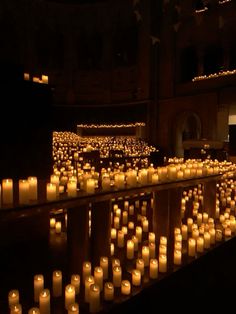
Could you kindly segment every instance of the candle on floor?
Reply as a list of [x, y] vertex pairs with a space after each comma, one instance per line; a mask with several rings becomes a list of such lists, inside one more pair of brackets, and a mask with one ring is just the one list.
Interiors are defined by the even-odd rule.
[[141, 284], [141, 271], [138, 269], [133, 269], [132, 272], [132, 284], [135, 286], [140, 286]]
[[108, 279], [108, 257], [103, 256], [101, 257], [100, 258], [100, 266], [101, 266], [103, 270], [103, 274], [104, 280]]
[[10, 308], [10, 314], [22, 314], [22, 308], [21, 304], [13, 304], [15, 305], [11, 305]]
[[40, 292], [44, 289], [44, 276], [42, 274], [38, 274], [34, 276], [34, 300], [35, 302], [39, 302], [39, 296]]
[[13, 180], [11, 179], [3, 179], [2, 182], [2, 200], [3, 204], [12, 204], [13, 202]]
[[181, 250], [174, 250], [174, 264], [177, 265], [181, 265], [182, 261], [182, 254]]
[[163, 273], [166, 272], [167, 272], [167, 256], [164, 254], [160, 254], [159, 257], [159, 272]]
[[94, 278], [95, 284], [99, 286], [101, 292], [103, 289], [103, 268], [99, 266], [98, 266], [94, 268]]
[[95, 313], [99, 311], [100, 309], [100, 289], [99, 285], [95, 284], [91, 284], [93, 285], [90, 285], [89, 298], [89, 312], [91, 313]]
[[127, 242], [127, 246], [126, 253], [127, 259], [133, 259], [134, 257], [134, 244], [133, 240], [128, 240]]
[[86, 277], [91, 275], [91, 262], [87, 261], [83, 262], [83, 282], [85, 282]]
[[35, 307], [31, 308], [30, 308], [28, 312], [28, 314], [40, 314], [40, 312], [39, 308]]
[[68, 308], [68, 314], [79, 314], [79, 304], [77, 303], [73, 303], [69, 305]]
[[19, 304], [19, 291], [15, 289], [14, 290], [10, 290], [8, 294], [8, 300], [9, 308], [12, 304], [13, 305]]
[[75, 288], [75, 293], [76, 295], [79, 294], [80, 290], [80, 275], [78, 274], [72, 274], [71, 277], [71, 283]]
[[49, 289], [45, 289], [41, 291], [39, 297], [39, 304], [40, 314], [50, 314], [50, 293]]
[[68, 310], [69, 305], [75, 303], [75, 288], [72, 284], [68, 284], [67, 286], [66, 284], [65, 291], [65, 308]]
[[119, 287], [121, 286], [122, 274], [122, 270], [121, 266], [114, 266], [113, 269], [113, 281], [114, 287]]
[[53, 279], [52, 277], [53, 281], [52, 284], [53, 296], [56, 297], [62, 296], [62, 272], [60, 270], [56, 270], [54, 271], [53, 272]]
[[112, 301], [114, 298], [114, 286], [112, 282], [106, 282], [104, 285], [104, 300], [108, 301]]
[[121, 285], [121, 293], [124, 295], [129, 295], [131, 292], [131, 285], [129, 281], [127, 280], [122, 280]]
[[155, 279], [158, 278], [158, 263], [157, 259], [151, 258], [153, 259], [150, 259], [149, 271], [149, 275], [151, 279]]
[[95, 283], [94, 281], [94, 277], [90, 275], [86, 277], [85, 280], [85, 302], [89, 303], [90, 293], [90, 286]]
[[133, 235], [132, 238], [132, 240], [134, 244], [134, 250], [135, 252], [138, 251], [138, 240], [137, 236]]
[[29, 188], [29, 199], [33, 201], [36, 201], [38, 199], [37, 182], [37, 177], [30, 176], [29, 178], [28, 176]]

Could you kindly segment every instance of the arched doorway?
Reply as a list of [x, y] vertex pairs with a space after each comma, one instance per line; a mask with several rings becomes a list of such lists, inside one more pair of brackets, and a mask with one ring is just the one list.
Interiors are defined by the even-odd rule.
[[190, 111], [186, 111], [181, 113], [175, 117], [175, 122], [173, 125], [173, 139], [174, 155], [177, 157], [184, 157], [183, 141], [188, 140], [199, 140], [201, 136], [201, 122], [199, 116], [195, 113]]

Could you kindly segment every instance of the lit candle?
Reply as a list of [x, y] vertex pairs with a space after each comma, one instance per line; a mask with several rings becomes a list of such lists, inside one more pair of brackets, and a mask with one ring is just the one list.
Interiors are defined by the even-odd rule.
[[204, 247], [205, 249], [209, 249], [210, 247], [210, 239], [211, 237], [209, 232], [207, 231], [205, 231], [204, 234]]
[[93, 178], [89, 178], [88, 180], [87, 178], [86, 185], [86, 192], [89, 193], [94, 193], [95, 191], [95, 180]]
[[3, 179], [2, 182], [2, 200], [3, 204], [12, 204], [13, 202], [13, 180], [11, 179]]
[[210, 242], [211, 244], [215, 244], [215, 228], [211, 228], [209, 229], [210, 237]]
[[68, 308], [68, 314], [79, 314], [79, 304], [77, 303], [73, 303], [69, 305]]
[[39, 296], [40, 292], [44, 289], [44, 276], [42, 274], [38, 274], [34, 276], [34, 300], [35, 302], [39, 302]]
[[140, 286], [141, 284], [141, 271], [138, 269], [133, 269], [132, 272], [132, 284], [135, 286]]
[[123, 224], [126, 225], [127, 225], [128, 221], [128, 212], [127, 211], [123, 211], [122, 216]]
[[144, 260], [142, 258], [138, 258], [136, 261], [136, 269], [140, 270], [142, 277], [144, 274]]
[[56, 297], [62, 296], [62, 272], [60, 270], [56, 270], [54, 271], [53, 272], [53, 283], [52, 283], [53, 296]]
[[85, 302], [89, 303], [90, 293], [90, 286], [95, 283], [94, 281], [94, 277], [90, 275], [91, 276], [87, 276], [85, 279]]
[[155, 243], [155, 233], [153, 232], [149, 232], [148, 239], [150, 244], [151, 243]]
[[47, 289], [45, 289], [41, 291], [39, 297], [39, 304], [40, 314], [50, 314], [50, 291]]
[[57, 234], [61, 233], [61, 222], [59, 221], [58, 220], [55, 224], [55, 230]]
[[36, 201], [38, 197], [37, 184], [37, 177], [34, 177], [30, 176], [29, 178], [28, 176], [29, 188], [29, 199], [33, 201]]
[[99, 266], [97, 266], [96, 268], [95, 266], [94, 273], [94, 278], [95, 284], [99, 286], [101, 292], [103, 289], [103, 268]]
[[113, 269], [113, 281], [114, 287], [119, 287], [121, 286], [122, 274], [122, 270], [121, 266], [114, 266]]
[[197, 252], [198, 252], [202, 253], [204, 250], [204, 238], [202, 237], [198, 237], [197, 240]]
[[146, 267], [149, 266], [149, 256], [150, 258], [149, 254], [150, 256], [149, 247], [147, 246], [143, 246], [142, 249], [142, 258], [144, 262], [144, 266]]
[[129, 208], [129, 215], [132, 215], [130, 216], [134, 215], [134, 205], [130, 205]]
[[71, 283], [75, 288], [75, 294], [79, 294], [80, 290], [80, 275], [78, 274], [72, 274], [71, 277]]
[[104, 256], [103, 255], [100, 259], [100, 266], [102, 267], [103, 271], [103, 276], [104, 280], [108, 279], [108, 258]]
[[91, 263], [89, 261], [85, 261], [84, 263], [83, 261], [83, 282], [85, 282], [86, 277], [91, 275]]
[[151, 242], [150, 244], [149, 242], [149, 256], [150, 258], [154, 258], [156, 254], [156, 247], [155, 243]]
[[110, 255], [113, 256], [114, 254], [114, 243], [111, 243], [110, 246]]
[[127, 259], [133, 259], [134, 257], [134, 244], [133, 240], [128, 240], [127, 243], [127, 248], [126, 253]]
[[21, 304], [13, 304], [15, 305], [11, 305], [10, 308], [10, 314], [22, 314], [22, 308]]
[[117, 231], [115, 228], [111, 228], [111, 239], [116, 239]]
[[189, 238], [188, 241], [188, 255], [192, 257], [195, 257], [196, 249], [196, 240], [193, 238]]
[[144, 232], [148, 232], [149, 224], [148, 220], [146, 219], [142, 220], [143, 233]]
[[91, 284], [93, 285], [90, 285], [89, 298], [89, 312], [91, 313], [95, 313], [99, 311], [100, 309], [100, 289], [99, 285], [95, 284]]
[[75, 197], [77, 194], [77, 181], [71, 180], [72, 181], [68, 181], [67, 186], [67, 193], [68, 197]]
[[181, 229], [183, 240], [187, 240], [188, 236], [188, 229], [187, 225], [183, 224], [181, 227]]
[[161, 236], [160, 239], [160, 245], [165, 245], [166, 247], [167, 243], [167, 237], [163, 236]]
[[128, 223], [128, 228], [129, 230], [133, 230], [134, 228], [134, 222], [130, 221]]
[[117, 245], [119, 248], [123, 248], [124, 246], [124, 242], [125, 244], [124, 239], [124, 234], [122, 230], [119, 230], [118, 233], [117, 241]]
[[50, 201], [55, 200], [57, 196], [56, 185], [57, 184], [51, 183], [47, 183], [47, 200]]
[[120, 218], [116, 216], [115, 218], [114, 216], [114, 227], [115, 229], [119, 229], [120, 227]]
[[8, 301], [9, 307], [13, 305], [19, 304], [19, 291], [17, 290], [11, 290], [10, 292], [9, 290], [8, 297]]
[[35, 307], [31, 307], [33, 308], [29, 309], [28, 314], [40, 314], [40, 312], [39, 308]]
[[112, 301], [114, 298], [114, 286], [112, 282], [106, 282], [104, 285], [104, 300], [108, 301]]
[[187, 219], [188, 232], [192, 232], [193, 219], [190, 217], [188, 218]]
[[161, 245], [160, 243], [159, 248], [159, 254], [163, 254], [166, 255], [167, 253], [167, 246], [165, 245]]
[[54, 174], [50, 176], [50, 183], [54, 184], [56, 187], [56, 198], [59, 194], [59, 189], [60, 179], [58, 175], [54, 175]]
[[131, 291], [131, 286], [129, 281], [127, 280], [122, 280], [121, 285], [121, 293], [124, 295], [129, 295]]
[[75, 303], [75, 289], [74, 285], [70, 284], [68, 284], [65, 288], [65, 308], [68, 309], [69, 305]]
[[159, 272], [163, 273], [167, 271], [167, 256], [164, 254], [160, 254], [159, 257]]
[[51, 229], [55, 228], [56, 219], [54, 218], [50, 218], [50, 228], [53, 228]]
[[138, 239], [138, 242], [141, 243], [142, 241], [142, 227], [138, 226], [137, 225], [135, 231], [136, 229], [136, 233], [135, 234]]
[[48, 84], [48, 76], [46, 75], [42, 75], [42, 83], [47, 84]]
[[182, 259], [182, 254], [181, 250], [174, 250], [174, 264], [177, 265], [181, 265]]
[[158, 278], [158, 263], [157, 259], [152, 259], [154, 258], [150, 259], [149, 274], [149, 275], [151, 279], [155, 279]]
[[216, 229], [216, 241], [218, 242], [222, 241], [222, 230], [218, 229]]

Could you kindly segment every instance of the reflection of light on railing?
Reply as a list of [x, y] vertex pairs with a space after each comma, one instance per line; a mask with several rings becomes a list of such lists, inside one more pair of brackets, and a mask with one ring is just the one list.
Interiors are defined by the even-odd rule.
[[201, 9], [196, 10], [198, 9], [195, 10], [195, 13], [202, 13], [208, 10], [208, 9], [209, 8], [205, 7]]
[[193, 78], [192, 80], [193, 82], [203, 80], [214, 78], [220, 77], [222, 76], [226, 76], [236, 74], [236, 70], [227, 70], [229, 71], [224, 71], [217, 73], [206, 75], [198, 76]]
[[219, 4], [223, 4], [231, 2], [231, 0], [219, 0]]
[[137, 123], [125, 124], [89, 124], [91, 125], [85, 124], [81, 124], [77, 125], [77, 127], [82, 128], [127, 128], [141, 126], [145, 126], [145, 123], [143, 122], [135, 122]]

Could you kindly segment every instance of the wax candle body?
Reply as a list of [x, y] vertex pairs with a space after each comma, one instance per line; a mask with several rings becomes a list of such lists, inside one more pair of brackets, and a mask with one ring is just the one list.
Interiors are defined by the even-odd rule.
[[44, 289], [44, 278], [42, 274], [38, 274], [34, 276], [34, 300], [35, 302], [39, 302], [39, 296], [40, 292]]
[[112, 301], [114, 298], [114, 286], [112, 282], [106, 282], [104, 286], [104, 300], [108, 301]]
[[10, 308], [10, 314], [22, 314], [22, 308], [21, 304], [14, 304], [16, 305], [11, 305]]
[[75, 302], [75, 288], [72, 284], [68, 284], [65, 288], [65, 308], [68, 310], [70, 304], [76, 303]]
[[75, 294], [79, 294], [80, 290], [80, 275], [78, 274], [72, 274], [71, 277], [71, 283], [75, 288]]
[[39, 297], [39, 304], [40, 314], [50, 314], [50, 291], [47, 289], [45, 289], [41, 291]]
[[53, 271], [53, 295], [54, 297], [58, 297], [62, 295], [62, 272], [60, 270], [57, 270]]
[[103, 255], [100, 259], [100, 266], [101, 266], [103, 270], [103, 274], [104, 280], [108, 279], [108, 258], [104, 256]]
[[79, 304], [77, 303], [73, 303], [69, 305], [68, 308], [68, 314], [79, 314]]
[[155, 279], [158, 278], [158, 263], [157, 259], [152, 259], [151, 258], [150, 263], [149, 275], [151, 279]]
[[132, 284], [135, 286], [140, 286], [141, 284], [141, 271], [137, 269], [133, 269], [132, 272]]
[[2, 182], [2, 200], [3, 204], [12, 204], [13, 202], [13, 180], [11, 179], [3, 179]]
[[91, 313], [95, 313], [99, 311], [100, 309], [100, 289], [98, 285], [96, 284], [92, 284], [91, 286], [90, 284], [89, 299], [89, 312]]
[[10, 290], [8, 294], [8, 300], [9, 308], [12, 304], [13, 305], [19, 304], [19, 291], [17, 290]]
[[127, 280], [122, 280], [121, 285], [121, 293], [125, 295], [129, 295], [131, 291], [131, 286], [129, 281]]
[[119, 287], [121, 286], [122, 274], [122, 268], [119, 266], [114, 266], [113, 269], [113, 281], [114, 287]]

